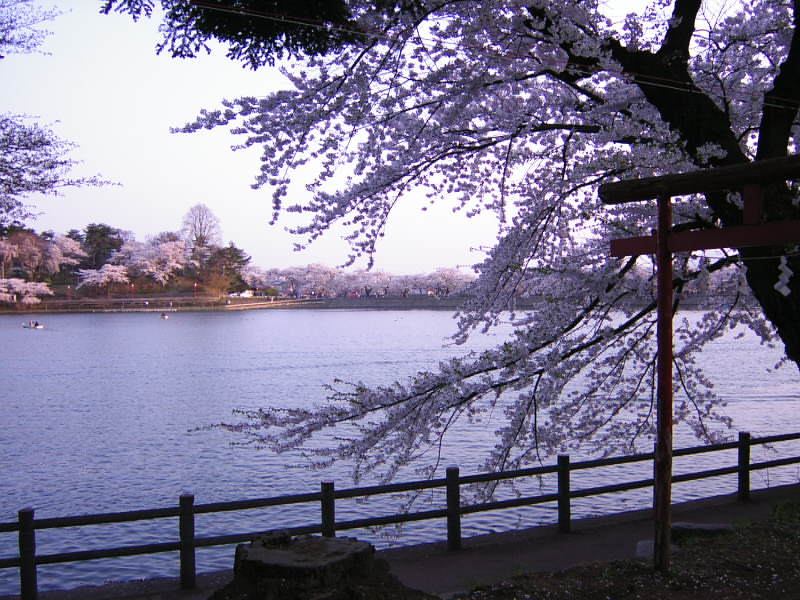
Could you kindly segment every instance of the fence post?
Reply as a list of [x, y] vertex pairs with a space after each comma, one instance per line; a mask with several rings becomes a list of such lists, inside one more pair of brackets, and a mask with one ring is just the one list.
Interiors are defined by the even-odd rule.
[[569, 455], [559, 455], [557, 464], [558, 468], [558, 524], [560, 533], [569, 533], [571, 529], [570, 485], [570, 460]]
[[460, 503], [459, 474], [459, 466], [451, 466], [446, 468], [446, 496], [447, 518], [447, 530], [448, 550], [455, 551], [461, 549], [461, 526]]
[[746, 501], [750, 499], [750, 445], [751, 437], [749, 432], [739, 432], [738, 461], [738, 501]]
[[321, 532], [323, 537], [335, 537], [335, 510], [334, 481], [323, 481], [321, 484]]
[[26, 508], [18, 511], [19, 529], [20, 578], [20, 600], [36, 600], [38, 596], [37, 581], [37, 573], [35, 557], [36, 551], [34, 520], [34, 508]]
[[191, 494], [182, 494], [179, 498], [179, 525], [180, 547], [180, 573], [181, 589], [187, 590], [195, 588], [196, 582], [196, 573], [195, 550], [194, 542], [195, 538], [194, 508], [193, 510], [194, 496]]

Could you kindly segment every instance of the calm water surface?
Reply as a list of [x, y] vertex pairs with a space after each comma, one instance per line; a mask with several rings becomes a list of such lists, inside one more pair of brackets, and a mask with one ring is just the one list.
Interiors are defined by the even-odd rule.
[[[286, 469], [287, 465], [302, 465], [302, 458], [231, 446], [232, 435], [217, 431], [190, 431], [196, 427], [231, 419], [231, 409], [278, 405], [305, 405], [325, 399], [323, 385], [337, 378], [379, 383], [414, 373], [456, 353], [486, 347], [504, 339], [502, 334], [476, 339], [466, 347], [448, 347], [446, 338], [455, 328], [447, 311], [263, 311], [228, 313], [176, 313], [166, 321], [151, 313], [47, 315], [44, 330], [23, 330], [20, 317], [0, 315], [0, 459], [0, 522], [15, 521], [17, 510], [31, 505], [39, 518], [176, 505], [179, 494], [191, 491], [198, 503], [269, 496], [317, 489], [321, 479], [335, 479], [338, 487], [349, 487], [346, 465], [326, 472]], [[793, 366], [770, 372], [780, 352], [761, 346], [751, 335], [738, 340], [732, 336], [717, 343], [705, 361], [739, 428], [757, 435], [800, 430], [797, 370]], [[176, 555], [169, 554], [39, 567], [39, 583], [42, 590], [120, 579], [177, 575]], [[132, 524], [37, 532], [37, 550], [42, 553], [173, 539], [176, 526], [173, 520], [148, 525]], [[311, 508], [293, 508], [198, 517], [198, 535], [210, 535], [319, 521]], [[553, 520], [551, 507], [465, 517], [465, 535]], [[479, 468], [481, 451], [492, 444], [491, 430], [466, 436], [446, 450], [446, 464], [457, 463], [465, 474]], [[398, 541], [391, 532], [353, 532], [381, 546], [444, 538], [444, 523], [422, 523], [404, 528]], [[647, 506], [652, 492], [645, 490], [639, 494], [575, 501], [574, 515]], [[199, 570], [230, 568], [233, 553], [229, 548], [198, 550]], [[795, 468], [752, 476], [754, 488], [800, 479]], [[684, 492], [676, 487], [676, 496], [685, 498], [729, 491], [733, 483], [712, 481]], [[0, 595], [18, 592], [16, 569], [0, 570]], [[341, 503], [336, 517], [346, 518], [375, 510], [375, 506]], [[0, 533], [0, 558], [16, 553], [16, 535]], [[678, 440], [676, 446], [696, 443]]]

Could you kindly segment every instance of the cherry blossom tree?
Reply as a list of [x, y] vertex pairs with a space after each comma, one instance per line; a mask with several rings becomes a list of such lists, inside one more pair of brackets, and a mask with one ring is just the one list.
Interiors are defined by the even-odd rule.
[[41, 302], [40, 296], [54, 294], [47, 284], [40, 282], [29, 282], [19, 278], [12, 278], [4, 279], [0, 278], [0, 302], [11, 303], [19, 303], [27, 305], [37, 304]]
[[430, 274], [431, 287], [440, 295], [445, 296], [463, 291], [475, 278], [472, 274], [465, 273], [457, 268], [439, 268]]
[[[229, 126], [242, 148], [261, 147], [262, 164], [254, 185], [271, 191], [275, 220], [288, 211], [308, 218], [292, 230], [309, 244], [335, 226], [345, 228], [352, 261], [372, 258], [393, 208], [413, 191], [469, 215], [492, 210], [503, 224], [496, 244], [476, 268], [478, 277], [459, 316], [457, 340], [498, 323], [520, 293], [547, 299], [541, 311], [513, 315], [514, 334], [494, 350], [454, 359], [404, 381], [373, 388], [358, 382], [334, 389], [328, 403], [318, 407], [248, 411], [230, 428], [277, 451], [306, 446], [315, 435], [340, 424], [333, 447], [318, 448], [319, 460], [353, 459], [355, 477], [373, 470], [388, 478], [430, 448], [436, 449], [456, 422], [488, 423], [497, 435], [486, 451], [486, 469], [509, 469], [577, 445], [604, 453], [628, 451], [654, 431], [655, 302], [640, 302], [642, 283], [633, 270], [650, 259], [609, 257], [609, 240], [652, 230], [656, 212], [646, 203], [603, 207], [597, 198], [597, 185], [609, 181], [747, 163], [797, 152], [800, 135], [800, 5], [782, 0], [747, 0], [734, 4], [684, 0], [657, 0], [621, 16], [608, 13], [612, 4], [569, 0], [432, 1], [369, 3], [346, 0], [348, 30], [358, 34], [321, 52], [299, 50], [282, 71], [294, 87], [262, 97], [242, 97], [201, 113], [183, 132]], [[682, 393], [676, 404], [675, 420], [710, 438], [715, 420], [727, 424], [693, 356], [728, 326], [744, 325], [784, 345], [787, 359], [800, 365], [800, 281], [794, 276], [778, 290], [780, 263], [788, 274], [800, 272], [800, 256], [790, 248], [777, 246], [710, 253], [701, 260], [685, 254], [676, 258], [676, 311], [689, 281], [727, 270], [753, 293], [758, 308], [742, 302], [742, 293], [723, 299], [697, 322], [677, 320], [675, 356], [676, 382]], [[685, 197], [674, 205], [676, 228], [699, 230], [742, 223], [742, 203], [736, 192]], [[797, 219], [800, 212], [796, 182], [766, 187], [766, 220]], [[305, 196], [291, 191], [292, 175], [310, 163], [320, 167]], [[199, 39], [190, 20], [166, 22], [165, 35], [170, 41]], [[107, 4], [141, 15], [141, 3], [121, 0]], [[161, 0], [164, 8], [175, 9], [178, 0]]]
[[130, 275], [138, 275], [138, 265], [146, 260], [145, 257], [148, 251], [147, 245], [134, 239], [129, 239], [122, 243], [118, 249], [112, 250], [107, 262], [114, 264], [123, 265], [127, 267]]
[[[47, 36], [47, 32], [38, 27], [43, 23], [49, 21], [57, 16], [58, 12], [52, 9], [45, 9], [37, 5], [31, 0], [0, 0], [0, 51], [5, 54], [12, 53], [26, 53], [35, 52]], [[0, 59], [6, 57], [0, 54]]]
[[12, 262], [16, 257], [18, 253], [18, 246], [6, 238], [0, 238], [0, 279], [5, 278], [7, 271], [11, 268]]
[[281, 281], [280, 269], [266, 269], [252, 265], [247, 265], [242, 271], [242, 277], [245, 283], [252, 288], [269, 289], [274, 290], [276, 285]]
[[74, 266], [79, 264], [81, 260], [87, 256], [79, 242], [64, 235], [56, 235], [50, 240], [45, 249], [45, 254], [43, 262], [43, 267], [46, 273], [57, 273], [62, 266]]
[[163, 286], [178, 272], [183, 269], [187, 262], [186, 243], [182, 240], [162, 242], [151, 246], [150, 260], [145, 269], [146, 273]]
[[310, 264], [304, 268], [304, 287], [309, 294], [317, 296], [328, 296], [334, 294], [337, 288], [336, 282], [340, 277], [340, 271], [335, 268], [319, 264]]
[[[58, 138], [52, 131], [25, 115], [0, 113], [0, 231], [10, 225], [19, 225], [32, 216], [30, 207], [25, 204], [25, 199], [32, 194], [58, 194], [61, 189], [68, 186], [101, 185], [105, 182], [96, 177], [72, 177], [71, 173], [77, 162], [69, 156], [75, 145]], [[38, 26], [58, 15], [58, 11], [40, 8], [31, 0], [0, 0], [0, 59], [8, 59], [7, 54], [35, 52], [48, 34]]]
[[46, 251], [47, 242], [31, 231], [20, 231], [9, 236], [9, 242], [16, 246], [16, 250], [15, 265], [18, 271], [22, 272], [28, 279], [33, 279], [37, 272], [44, 262]]
[[77, 265], [86, 254], [82, 249], [79, 242], [61, 235], [49, 236], [39, 235], [32, 231], [23, 230], [15, 232], [6, 238], [0, 238], [0, 261], [2, 265], [1, 274], [15, 270], [23, 274], [30, 280], [43, 279], [58, 272], [62, 266]]
[[279, 273], [281, 278], [284, 283], [283, 285], [284, 293], [290, 296], [298, 296], [305, 292], [305, 288], [307, 287], [306, 269], [302, 267], [290, 267], [285, 269], [281, 269]]
[[428, 276], [425, 274], [414, 274], [410, 275], [404, 275], [398, 278], [398, 287], [399, 285], [401, 295], [405, 296], [412, 295], [422, 295], [426, 294], [430, 287], [429, 285]]
[[75, 289], [83, 287], [89, 287], [106, 288], [108, 294], [110, 294], [112, 284], [117, 283], [129, 283], [127, 267], [123, 265], [105, 264], [100, 269], [81, 269], [79, 272], [79, 282]]
[[131, 274], [135, 274], [151, 278], [162, 286], [166, 286], [170, 279], [186, 265], [188, 261], [185, 242], [181, 240], [159, 241], [155, 239], [148, 243], [142, 243], [135, 240], [129, 240], [123, 243], [119, 250], [114, 252], [110, 259], [112, 263], [126, 266]]
[[386, 292], [393, 277], [383, 271], [378, 271], [370, 269], [356, 272], [356, 278], [360, 279], [361, 285], [360, 287], [364, 295], [368, 297], [373, 295], [382, 294]]

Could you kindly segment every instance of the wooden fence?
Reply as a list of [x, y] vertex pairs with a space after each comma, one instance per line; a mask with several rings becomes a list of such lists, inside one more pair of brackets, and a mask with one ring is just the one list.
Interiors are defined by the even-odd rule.
[[[247, 542], [263, 531], [207, 537], [196, 537], [194, 515], [312, 502], [320, 505], [321, 522], [287, 529], [291, 535], [318, 533], [332, 538], [336, 531], [432, 519], [446, 519], [448, 549], [455, 551], [461, 548], [461, 517], [468, 514], [555, 502], [558, 508], [558, 529], [569, 533], [571, 525], [571, 499], [587, 497], [649, 487], [653, 485], [652, 478], [575, 490], [571, 489], [570, 474], [575, 471], [653, 460], [653, 453], [647, 453], [607, 459], [590, 460], [572, 463], [567, 455], [558, 456], [557, 464], [511, 471], [460, 476], [458, 467], [448, 467], [445, 478], [336, 490], [333, 482], [322, 482], [319, 492], [297, 494], [266, 498], [194, 505], [194, 495], [182, 494], [176, 507], [55, 518], [35, 519], [32, 507], [19, 510], [17, 522], [0, 523], [0, 532], [18, 532], [19, 556], [0, 558], [0, 568], [19, 568], [21, 600], [35, 600], [37, 596], [37, 565], [83, 561], [95, 559], [177, 551], [180, 558], [180, 582], [183, 589], [195, 588], [195, 548]], [[159, 519], [178, 517], [178, 539], [160, 543], [41, 555], [36, 554], [36, 530]], [[675, 457], [738, 449], [738, 459], [735, 465], [673, 476], [673, 482], [677, 483], [735, 474], [738, 479], [738, 499], [747, 501], [750, 493], [750, 475], [752, 471], [800, 463], [800, 455], [751, 464], [750, 449], [753, 445], [771, 444], [800, 439], [800, 432], [752, 439], [749, 433], [740, 433], [738, 441], [676, 450]], [[445, 488], [446, 497], [445, 508], [342, 521], [335, 519], [335, 500], [432, 489]], [[461, 503], [460, 490], [462, 485], [531, 477], [557, 473], [557, 492], [465, 505]]]

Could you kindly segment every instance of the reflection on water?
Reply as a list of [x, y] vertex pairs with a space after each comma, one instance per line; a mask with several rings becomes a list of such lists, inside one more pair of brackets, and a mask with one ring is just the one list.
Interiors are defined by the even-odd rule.
[[[275, 457], [268, 452], [229, 445], [233, 438], [220, 431], [190, 432], [192, 428], [229, 419], [232, 409], [277, 405], [306, 405], [324, 399], [322, 385], [336, 378], [380, 384], [431, 366], [457, 352], [485, 347], [502, 339], [502, 334], [475, 339], [467, 348], [444, 346], [455, 325], [446, 311], [344, 311], [302, 310], [225, 313], [179, 313], [164, 321], [155, 314], [47, 315], [45, 330], [21, 329], [19, 317], [0, 315], [0, 374], [4, 399], [0, 406], [0, 455], [2, 459], [0, 522], [15, 521], [18, 508], [34, 506], [37, 518], [176, 505], [180, 493], [193, 492], [198, 503], [268, 496], [316, 489], [320, 480], [335, 479], [339, 488], [349, 486], [346, 465], [315, 473], [284, 468], [289, 464], [304, 464], [301, 455]], [[769, 373], [780, 353], [759, 345], [751, 336], [736, 340], [731, 336], [716, 343], [716, 350], [703, 358], [740, 429], [757, 435], [798, 430], [797, 370], [791, 366]], [[39, 567], [40, 590], [114, 579], [177, 575], [177, 556], [168, 554]], [[174, 539], [178, 524], [169, 519], [145, 525], [132, 523], [37, 533], [37, 551], [43, 553]], [[316, 507], [294, 506], [197, 517], [198, 535], [212, 535], [317, 522]], [[555, 520], [554, 506], [545, 506], [464, 517], [465, 536]], [[482, 452], [493, 443], [494, 424], [455, 439], [446, 450], [447, 464], [458, 463], [463, 474], [477, 471]], [[649, 506], [651, 490], [574, 501], [575, 517]], [[399, 503], [373, 500], [337, 502], [337, 519], [397, 511]], [[734, 478], [675, 485], [675, 498], [684, 499], [733, 491]], [[399, 544], [445, 537], [444, 522], [423, 522], [403, 526]], [[198, 569], [230, 568], [233, 552], [228, 548], [198, 550]], [[797, 469], [753, 474], [754, 487], [798, 480]], [[650, 476], [648, 465], [619, 467], [603, 476], [605, 482]], [[556, 479], [546, 477], [521, 484], [521, 493], [546, 493], [554, 489]], [[396, 542], [394, 529], [353, 533], [384, 546]], [[0, 595], [17, 592], [17, 571], [0, 570]], [[16, 553], [16, 536], [0, 533], [0, 557]], [[590, 473], [576, 473], [572, 488], [599, 485]], [[676, 471], [700, 469], [712, 457], [702, 456], [686, 467], [676, 460]], [[677, 431], [676, 447], [696, 444], [685, 432]], [[442, 502], [437, 495], [419, 501]]]

